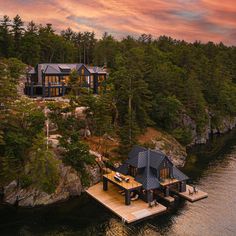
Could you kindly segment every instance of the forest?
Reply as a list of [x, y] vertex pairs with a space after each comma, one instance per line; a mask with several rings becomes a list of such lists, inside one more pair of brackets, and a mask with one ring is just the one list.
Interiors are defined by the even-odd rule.
[[[0, 114], [0, 142], [1, 148], [0, 157], [9, 156], [14, 162], [0, 162], [0, 169], [11, 169], [6, 165], [24, 160], [25, 150], [31, 155], [31, 159], [37, 159], [37, 155], [44, 155], [46, 160], [50, 162], [46, 154], [38, 153], [43, 150], [42, 133], [45, 118], [42, 111], [38, 111], [36, 106], [28, 101], [22, 101], [20, 107], [16, 102], [16, 84], [26, 65], [34, 66], [38, 63], [84, 63], [89, 65], [104, 66], [109, 71], [108, 88], [106, 93], [97, 98], [86, 95], [73, 101], [89, 108], [88, 114], [92, 133], [101, 136], [108, 133], [117, 135], [120, 139], [120, 154], [126, 153], [133, 144], [137, 143], [137, 136], [151, 126], [164, 131], [174, 136], [182, 145], [187, 145], [193, 142], [194, 136], [203, 134], [209, 125], [211, 130], [218, 130], [225, 118], [233, 119], [236, 115], [236, 47], [211, 42], [205, 43], [198, 41], [192, 43], [181, 40], [177, 40], [167, 36], [160, 36], [156, 38], [148, 34], [144, 34], [137, 38], [127, 36], [119, 40], [105, 32], [102, 38], [98, 39], [94, 32], [76, 32], [69, 28], [58, 33], [51, 24], [39, 25], [31, 21], [26, 25], [18, 14], [14, 19], [4, 16], [0, 24], [0, 56], [1, 60], [0, 79], [0, 98], [1, 108], [9, 112], [8, 105], [14, 110], [14, 116]], [[52, 183], [57, 175], [52, 166], [53, 179], [44, 179], [43, 185], [48, 189], [48, 181]], [[66, 155], [70, 155], [68, 139], [64, 139], [60, 142], [69, 149]], [[77, 143], [79, 137], [72, 136], [72, 131], [68, 136]], [[86, 150], [86, 146], [80, 142], [76, 148]], [[71, 123], [75, 125], [73, 120], [66, 120]], [[62, 124], [58, 124], [64, 133]], [[54, 112], [58, 112], [57, 108], [53, 107]], [[41, 162], [35, 168], [40, 168]], [[85, 156], [89, 156], [87, 152]]]

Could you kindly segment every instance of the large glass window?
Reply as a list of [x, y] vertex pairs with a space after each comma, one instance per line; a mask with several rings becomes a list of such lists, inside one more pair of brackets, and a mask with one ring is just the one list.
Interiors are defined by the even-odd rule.
[[50, 91], [50, 95], [51, 97], [58, 96], [59, 96], [59, 92], [60, 92], [59, 88], [51, 88]]
[[94, 88], [94, 76], [92, 74], [90, 77], [90, 88]]
[[70, 76], [63, 76], [62, 79], [61, 83], [62, 82], [66, 85], [68, 85], [70, 78]]
[[50, 83], [53, 85], [54, 84], [59, 84], [60, 81], [59, 76], [46, 76], [45, 79], [45, 85], [49, 85], [47, 84]]

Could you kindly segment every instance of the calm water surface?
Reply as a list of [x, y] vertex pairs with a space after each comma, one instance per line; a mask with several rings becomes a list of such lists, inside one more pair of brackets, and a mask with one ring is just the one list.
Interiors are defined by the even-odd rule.
[[74, 199], [66, 203], [43, 208], [25, 209], [19, 209], [4, 206], [0, 207], [0, 235], [59, 235], [112, 235], [116, 236], [125, 235], [136, 235], [134, 236], [148, 235], [152, 236], [159, 235], [186, 235], [213, 236], [236, 235], [236, 132], [234, 131], [222, 137], [215, 138], [206, 146], [199, 146], [190, 151], [188, 159], [184, 171], [200, 189], [207, 191], [209, 195], [207, 199], [194, 203], [179, 201], [173, 209], [164, 215], [160, 216], [131, 225], [125, 225], [121, 223], [119, 219], [93, 200], [84, 196], [79, 199]]

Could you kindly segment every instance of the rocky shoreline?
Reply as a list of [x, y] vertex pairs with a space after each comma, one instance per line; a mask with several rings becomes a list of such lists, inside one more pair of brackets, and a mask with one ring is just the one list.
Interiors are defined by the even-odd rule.
[[[60, 170], [60, 180], [55, 192], [53, 194], [49, 194], [45, 192], [40, 191], [32, 187], [24, 188], [24, 189], [19, 187], [16, 180], [11, 182], [11, 183], [4, 187], [4, 193], [2, 201], [5, 203], [22, 207], [28, 207], [43, 206], [59, 202], [65, 201], [74, 196], [79, 196], [85, 191], [85, 187], [83, 187], [80, 174], [71, 167], [69, 166], [65, 166], [61, 163]], [[101, 175], [101, 171], [98, 165], [96, 164], [92, 166], [86, 166], [87, 171], [90, 177], [90, 183], [91, 185], [95, 184], [100, 181]]]
[[[30, 187], [23, 189], [18, 186], [17, 181], [13, 181], [1, 190], [1, 198], [2, 202], [12, 205], [16, 205], [22, 207], [27, 207], [44, 206], [68, 200], [70, 198], [75, 196], [79, 196], [85, 191], [86, 187], [83, 187], [80, 174], [71, 167], [65, 165], [61, 163], [60, 168], [60, 180], [55, 192], [53, 194], [49, 194], [38, 190], [32, 187]], [[185, 162], [187, 156], [186, 149], [182, 146], [171, 136], [165, 133], [158, 131], [154, 131], [150, 127], [150, 130], [140, 138], [141, 144], [146, 140], [144, 137], [149, 135], [149, 144], [151, 143], [154, 149], [158, 149], [162, 151], [171, 158], [176, 166], [183, 166]], [[210, 127], [206, 128], [206, 132], [200, 136], [196, 136], [191, 146], [198, 144], [205, 144], [209, 139], [211, 134], [223, 134], [228, 132], [233, 129], [236, 125], [236, 118], [230, 120], [226, 118], [218, 129], [211, 130]], [[93, 152], [93, 155], [97, 154], [96, 159], [96, 163], [92, 166], [86, 166], [87, 171], [90, 177], [90, 186], [96, 184], [101, 180], [102, 172], [102, 168], [104, 167], [104, 163], [102, 160], [102, 156], [97, 153]]]
[[192, 120], [189, 116], [183, 115], [182, 120], [184, 126], [190, 128], [193, 139], [191, 143], [187, 146], [190, 147], [199, 144], [206, 144], [212, 135], [223, 134], [224, 134], [230, 131], [236, 127], [236, 117], [224, 117], [219, 124], [215, 127], [214, 126], [212, 123], [212, 119], [210, 115], [208, 113], [208, 122], [201, 133], [202, 134], [198, 134], [197, 129], [197, 127], [195, 121]]

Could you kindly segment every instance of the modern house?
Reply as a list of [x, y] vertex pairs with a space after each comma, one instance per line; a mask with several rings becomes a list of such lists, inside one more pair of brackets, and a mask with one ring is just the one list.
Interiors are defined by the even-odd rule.
[[164, 154], [160, 151], [147, 149], [143, 147], [138, 146], [134, 146], [130, 152], [128, 156], [128, 160], [122, 165], [117, 168], [117, 172], [127, 175], [133, 176], [135, 181], [142, 184], [142, 191], [140, 191], [140, 198], [147, 202], [153, 201], [153, 199], [156, 199], [160, 192], [163, 192], [165, 197], [168, 197], [171, 189], [180, 192], [186, 192], [186, 182], [189, 178], [177, 168], [173, 164], [171, 160]]
[[31, 97], [36, 97], [40, 96], [45, 97], [54, 97], [63, 96], [70, 91], [69, 80], [71, 73], [74, 72], [78, 77], [78, 81], [81, 88], [85, 88], [89, 92], [95, 94], [99, 94], [103, 90], [105, 90], [105, 85], [107, 74], [106, 69], [99, 67], [88, 66], [84, 64], [61, 64], [45, 63], [43, 64], [39, 64], [34, 68], [31, 69], [27, 74], [27, 81], [25, 84], [25, 94]]

